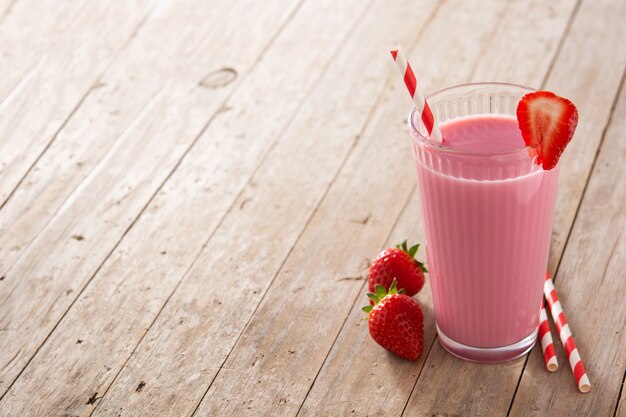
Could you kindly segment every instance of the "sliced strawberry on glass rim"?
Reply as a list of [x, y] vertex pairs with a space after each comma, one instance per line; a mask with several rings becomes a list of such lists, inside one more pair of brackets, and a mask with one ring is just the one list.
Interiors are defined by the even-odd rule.
[[551, 92], [545, 91], [537, 91], [525, 95], [517, 105], [517, 117], [522, 136], [526, 145], [535, 149], [537, 156], [536, 163], [543, 166], [546, 171], [555, 167], [565, 148], [572, 138], [578, 122], [578, 111], [572, 102]]

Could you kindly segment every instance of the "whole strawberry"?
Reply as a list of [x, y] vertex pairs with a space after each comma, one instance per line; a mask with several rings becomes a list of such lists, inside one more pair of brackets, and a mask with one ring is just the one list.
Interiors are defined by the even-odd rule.
[[396, 290], [396, 284], [394, 279], [388, 292], [380, 284], [376, 289], [376, 293], [368, 293], [368, 297], [376, 304], [363, 307], [364, 312], [368, 313], [368, 324], [371, 337], [382, 347], [403, 358], [416, 361], [423, 351], [423, 316], [420, 306], [416, 300]]
[[374, 292], [377, 285], [381, 285], [388, 290], [394, 278], [397, 280], [397, 287], [404, 290], [408, 296], [412, 296], [419, 292], [423, 287], [425, 280], [424, 273], [428, 272], [424, 264], [415, 259], [415, 255], [418, 251], [419, 245], [415, 245], [408, 249], [406, 240], [400, 245], [398, 245], [394, 248], [388, 248], [379, 253], [370, 266], [369, 275], [369, 291]]

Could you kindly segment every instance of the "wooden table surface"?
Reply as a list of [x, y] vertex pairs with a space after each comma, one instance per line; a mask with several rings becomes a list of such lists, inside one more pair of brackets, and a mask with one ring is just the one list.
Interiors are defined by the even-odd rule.
[[[618, 0], [444, 0], [165, 1], [161, 0], [103, 1], [0, 0], [0, 416], [242, 416], [626, 416], [626, 390], [622, 390], [626, 368], [626, 185], [626, 163], [626, 1]], [[515, 362], [480, 366], [447, 355], [436, 339], [429, 287], [416, 296], [425, 311], [425, 352], [417, 362], [402, 361], [372, 342], [362, 312], [368, 263], [383, 246], [403, 239], [424, 240], [405, 123], [411, 104], [387, 51], [398, 43], [404, 45], [426, 92], [469, 81], [507, 81], [552, 90], [575, 101], [581, 115], [577, 134], [563, 156], [549, 264], [592, 383], [590, 394], [578, 393], [559, 341], [555, 342], [561, 368], [553, 375], [544, 370], [540, 348]]]

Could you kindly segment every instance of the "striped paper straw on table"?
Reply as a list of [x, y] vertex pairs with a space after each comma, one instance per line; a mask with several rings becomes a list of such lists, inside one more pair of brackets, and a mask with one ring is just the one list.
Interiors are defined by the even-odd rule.
[[546, 367], [551, 372], [555, 372], [558, 368], [558, 364], [554, 348], [554, 346], [550, 328], [543, 300], [540, 311], [540, 321], [538, 337], [539, 337]]
[[424, 96], [418, 87], [416, 78], [413, 71], [404, 54], [400, 46], [390, 51], [404, 81], [411, 97], [416, 106], [417, 111], [429, 134], [431, 140], [442, 144], [443, 138], [437, 122]]
[[552, 280], [549, 274], [546, 274], [546, 279], [544, 285], [544, 294], [550, 308], [552, 317], [556, 325], [560, 338], [565, 350], [571, 368], [574, 374], [576, 382], [580, 391], [584, 393], [588, 392], [591, 388], [590, 383], [568, 324]]

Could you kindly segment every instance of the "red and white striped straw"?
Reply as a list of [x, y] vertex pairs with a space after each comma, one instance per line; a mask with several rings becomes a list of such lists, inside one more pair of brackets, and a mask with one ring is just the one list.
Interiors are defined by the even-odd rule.
[[556, 325], [560, 338], [565, 350], [571, 368], [574, 374], [579, 390], [584, 393], [588, 392], [591, 388], [590, 383], [578, 351], [558, 297], [552, 280], [549, 274], [546, 274], [546, 279], [544, 285], [544, 294], [551, 310], [551, 314]]
[[554, 348], [554, 346], [550, 328], [543, 300], [540, 311], [539, 337], [546, 367], [551, 372], [555, 372], [558, 368], [558, 364]]
[[424, 96], [418, 87], [415, 75], [400, 46], [396, 48], [390, 51], [393, 58], [403, 78], [409, 93], [416, 106], [417, 111], [429, 134], [431, 140], [442, 144], [443, 138], [437, 122]]

